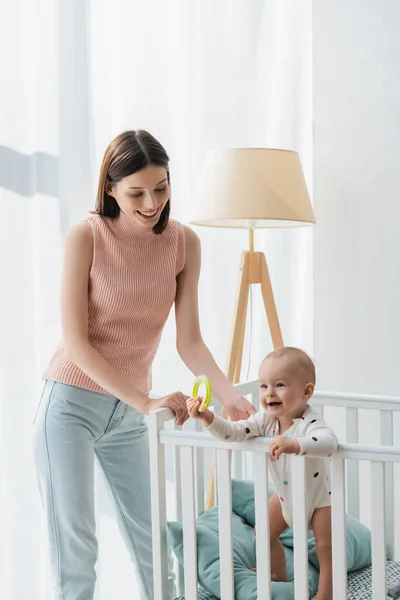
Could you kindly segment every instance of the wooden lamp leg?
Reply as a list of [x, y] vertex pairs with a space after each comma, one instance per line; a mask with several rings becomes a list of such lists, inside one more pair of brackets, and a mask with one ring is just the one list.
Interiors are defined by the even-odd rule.
[[265, 255], [261, 253], [260, 260], [261, 258], [261, 290], [270, 330], [274, 349], [279, 348], [283, 346], [283, 341], [274, 298], [267, 265]]
[[226, 373], [228, 379], [235, 383], [239, 381], [240, 375], [239, 371], [243, 350], [243, 344], [245, 329], [249, 290], [249, 264], [248, 253], [244, 252], [242, 255], [238, 285], [236, 297], [232, 330], [228, 353]]
[[[249, 263], [248, 252], [244, 252], [242, 255], [234, 313], [234, 317], [230, 343], [229, 347], [226, 372], [228, 377], [234, 384], [240, 381], [241, 364], [242, 360], [245, 330], [248, 301], [250, 284], [249, 283]], [[214, 457], [212, 455], [206, 501], [206, 510], [214, 506], [215, 500], [214, 461]], [[227, 412], [223, 409], [222, 417], [227, 418]]]

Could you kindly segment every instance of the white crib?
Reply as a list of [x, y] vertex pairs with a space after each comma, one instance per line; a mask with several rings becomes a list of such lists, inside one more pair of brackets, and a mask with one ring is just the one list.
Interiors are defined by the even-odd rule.
[[[184, 587], [186, 600], [198, 600], [196, 517], [204, 511], [205, 489], [204, 453], [213, 450], [215, 454], [216, 501], [220, 507], [219, 516], [221, 570], [221, 600], [234, 600], [232, 540], [231, 476], [254, 478], [257, 531], [256, 544], [257, 564], [269, 565], [269, 545], [261, 542], [268, 538], [268, 438], [256, 438], [239, 444], [223, 442], [202, 431], [201, 421], [193, 421], [182, 429], [174, 426], [172, 412], [166, 409], [151, 413], [149, 421], [150, 434], [154, 571], [156, 600], [167, 600], [167, 543], [166, 539], [167, 493], [165, 453], [173, 450], [174, 471], [173, 518], [183, 524], [184, 574], [178, 579]], [[372, 600], [386, 600], [386, 556], [396, 559], [400, 535], [396, 535], [398, 507], [396, 502], [394, 474], [400, 461], [400, 443], [396, 435], [400, 430], [400, 398], [324, 392], [315, 392], [311, 403], [338, 434], [340, 445], [331, 462], [334, 600], [346, 600], [347, 582], [345, 512], [367, 523], [372, 533]], [[293, 461], [293, 492], [298, 500], [294, 504], [294, 548], [295, 600], [309, 600], [307, 533], [305, 514], [305, 457], [295, 457]], [[257, 569], [258, 600], [268, 600], [271, 594], [270, 569]], [[258, 408], [258, 382], [254, 381], [237, 385], [238, 390]], [[359, 443], [366, 429], [366, 423], [375, 435], [374, 445]], [[217, 413], [219, 405], [214, 401]]]

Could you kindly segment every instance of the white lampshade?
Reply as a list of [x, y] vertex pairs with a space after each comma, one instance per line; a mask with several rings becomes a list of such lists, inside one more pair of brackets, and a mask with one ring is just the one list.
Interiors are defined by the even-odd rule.
[[244, 228], [296, 227], [315, 224], [315, 219], [298, 154], [293, 151], [258, 148], [231, 148], [211, 151], [208, 155], [192, 206], [191, 224], [216, 227]]

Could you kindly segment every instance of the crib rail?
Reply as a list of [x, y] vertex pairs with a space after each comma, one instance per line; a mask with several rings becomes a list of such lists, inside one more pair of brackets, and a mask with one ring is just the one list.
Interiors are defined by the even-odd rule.
[[[234, 600], [234, 590], [232, 544], [231, 492], [232, 464], [230, 453], [241, 456], [250, 455], [255, 489], [257, 533], [256, 542], [257, 563], [266, 567], [257, 571], [258, 599], [269, 600], [271, 591], [269, 545], [261, 542], [269, 538], [268, 501], [268, 438], [257, 438], [240, 443], [222, 442], [201, 431], [173, 430], [163, 427], [174, 416], [167, 409], [153, 412], [150, 417], [154, 569], [155, 575], [155, 598], [166, 600], [167, 557], [165, 527], [166, 514], [165, 479], [165, 446], [175, 448], [175, 465], [179, 487], [176, 512], [183, 524], [184, 568], [184, 587], [186, 600], [197, 600], [197, 550], [195, 518], [204, 509], [204, 487], [202, 480], [203, 452], [211, 447], [216, 453], [216, 476], [219, 510], [221, 572], [221, 600]], [[373, 600], [386, 600], [386, 548], [394, 549], [394, 509], [393, 464], [400, 462], [400, 447], [393, 447], [393, 413], [400, 410], [400, 399], [396, 398], [320, 392], [313, 397], [313, 406], [323, 414], [325, 408], [333, 405], [344, 407], [346, 416], [346, 438], [349, 443], [340, 444], [332, 459], [332, 529], [334, 594], [335, 600], [345, 600], [347, 584], [346, 559], [346, 510], [358, 518], [359, 504], [359, 461], [368, 461], [370, 465], [370, 490], [373, 513], [371, 517], [373, 572]], [[306, 516], [306, 458], [293, 457], [293, 492], [298, 500], [294, 505], [295, 600], [308, 600], [308, 558]], [[380, 410], [380, 428], [382, 445], [362, 445], [358, 443], [359, 424], [358, 411], [368, 409]], [[257, 382], [249, 382], [238, 386], [240, 392], [251, 397], [256, 407], [258, 402]]]
[[[323, 417], [324, 409], [332, 406], [336, 408], [340, 407], [345, 408], [346, 442], [353, 443], [358, 443], [360, 430], [360, 411], [367, 410], [379, 411], [379, 441], [382, 446], [394, 446], [394, 413], [400, 411], [400, 398], [396, 397], [385, 396], [348, 394], [321, 391], [314, 394], [312, 404]], [[394, 521], [394, 477], [393, 462], [385, 461], [384, 471], [386, 491], [385, 498], [386, 528], [386, 539], [389, 557], [394, 557], [395, 534], [393, 525]], [[347, 512], [355, 518], [360, 519], [360, 488], [359, 483], [360, 479], [359, 460], [346, 460], [346, 475], [347, 491], [346, 498]], [[348, 459], [353, 458], [348, 455]]]

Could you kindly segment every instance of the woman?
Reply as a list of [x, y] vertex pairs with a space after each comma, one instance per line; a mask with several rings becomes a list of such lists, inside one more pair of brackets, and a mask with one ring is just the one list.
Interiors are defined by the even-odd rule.
[[205, 374], [210, 378], [216, 397], [222, 402], [231, 418], [237, 420], [254, 412], [250, 403], [239, 395], [218, 367], [202, 339], [199, 324], [197, 291], [200, 266], [200, 244], [197, 236], [190, 228], [170, 219], [170, 177], [168, 156], [159, 142], [146, 131], [127, 131], [114, 139], [106, 150], [101, 169], [95, 213], [72, 229], [66, 239], [61, 294], [62, 340], [52, 357], [45, 373], [46, 382], [35, 422], [35, 459], [40, 491], [46, 514], [49, 533], [52, 570], [57, 600], [93, 600], [97, 552], [94, 503], [94, 455], [98, 459], [115, 501], [117, 517], [132, 559], [137, 568], [142, 600], [153, 598], [148, 439], [146, 416], [152, 408], [169, 407], [174, 411], [177, 424], [183, 424], [187, 417], [186, 396], [179, 391], [150, 401], [152, 363], [171, 307], [175, 303], [178, 353], [194, 375]]

